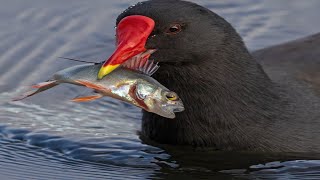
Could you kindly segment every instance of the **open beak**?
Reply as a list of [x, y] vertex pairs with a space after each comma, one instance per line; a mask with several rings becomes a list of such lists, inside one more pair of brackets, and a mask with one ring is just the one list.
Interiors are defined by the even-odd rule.
[[146, 51], [145, 46], [147, 40], [154, 28], [155, 24], [154, 20], [148, 17], [139, 15], [133, 15], [126, 17], [120, 21], [117, 27], [116, 33], [117, 41], [117, 45], [116, 49], [109, 59], [106, 60], [100, 69], [98, 75], [98, 79], [102, 79], [106, 75], [114, 70], [122, 64], [134, 56], [138, 54], [142, 53]]

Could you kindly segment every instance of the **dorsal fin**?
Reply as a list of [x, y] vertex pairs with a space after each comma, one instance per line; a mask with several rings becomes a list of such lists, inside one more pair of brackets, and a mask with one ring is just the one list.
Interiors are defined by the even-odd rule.
[[154, 61], [155, 60], [148, 60], [148, 58], [149, 56], [142, 57], [141, 55], [138, 55], [125, 62], [122, 66], [123, 67], [140, 72], [149, 76], [153, 75], [158, 69], [160, 67], [157, 62], [156, 64]]

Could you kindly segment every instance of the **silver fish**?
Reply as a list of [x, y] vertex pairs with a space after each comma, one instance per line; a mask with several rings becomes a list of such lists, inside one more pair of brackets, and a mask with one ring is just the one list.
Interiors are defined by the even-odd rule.
[[54, 74], [50, 80], [31, 86], [36, 89], [31, 91], [23, 95], [14, 99], [15, 101], [24, 99], [63, 83], [68, 83], [83, 86], [94, 89], [95, 94], [89, 96], [72, 99], [75, 102], [81, 102], [94, 100], [106, 96], [112, 97], [129, 103], [139, 107], [149, 112], [151, 112], [167, 118], [175, 118], [175, 112], [179, 112], [184, 111], [184, 106], [181, 100], [175, 92], [169, 90], [150, 76], [158, 69], [158, 65], [149, 60], [141, 60], [142, 57], [139, 56], [134, 58], [123, 66], [115, 70], [107, 76], [100, 80], [97, 79], [97, 75], [102, 65], [103, 64], [86, 64], [74, 66], [60, 71]]

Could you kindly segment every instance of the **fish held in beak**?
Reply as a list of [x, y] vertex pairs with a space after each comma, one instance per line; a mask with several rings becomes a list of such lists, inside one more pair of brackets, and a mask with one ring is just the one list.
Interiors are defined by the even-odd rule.
[[[132, 15], [127, 17], [126, 17], [120, 21], [116, 29], [117, 45], [116, 49], [109, 59], [106, 60], [100, 69], [98, 75], [98, 79], [101, 79], [108, 74], [117, 68], [122, 64], [134, 56], [147, 51], [145, 47], [146, 42], [149, 36], [154, 29], [155, 23], [151, 18], [145, 16], [137, 15]], [[146, 54], [147, 58], [150, 54]]]
[[109, 75], [101, 80], [97, 80], [96, 75], [103, 64], [87, 64], [79, 65], [67, 68], [55, 73], [48, 81], [39, 83], [31, 86], [31, 90], [13, 99], [15, 101], [19, 101], [52, 88], [63, 83], [67, 83], [86, 87], [94, 90], [94, 93], [90, 93], [90, 94], [72, 99], [73, 102], [83, 102], [92, 101], [107, 96], [129, 103], [145, 110], [159, 115], [171, 119], [175, 118], [175, 112], [183, 112], [184, 108], [182, 101], [175, 92], [169, 90], [150, 76], [160, 67], [152, 61], [146, 61], [144, 58], [144, 53], [143, 53], [133, 57], [133, 58]]

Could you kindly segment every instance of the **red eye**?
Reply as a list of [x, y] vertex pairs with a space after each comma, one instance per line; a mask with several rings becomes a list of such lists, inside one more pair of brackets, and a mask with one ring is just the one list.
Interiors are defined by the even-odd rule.
[[166, 32], [168, 34], [175, 34], [179, 33], [182, 29], [181, 25], [179, 24], [175, 24], [171, 26]]

